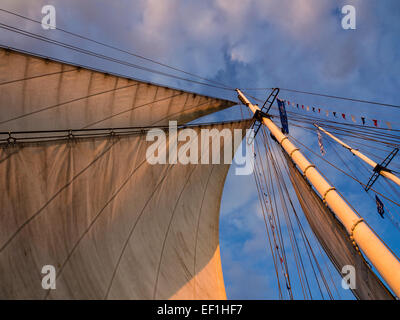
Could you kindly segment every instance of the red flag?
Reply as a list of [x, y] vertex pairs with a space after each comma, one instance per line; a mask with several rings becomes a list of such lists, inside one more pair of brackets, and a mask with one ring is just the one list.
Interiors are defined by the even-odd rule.
[[344, 118], [346, 121], [346, 117], [344, 113], [342, 113], [343, 120]]
[[375, 126], [377, 127], [378, 126], [377, 121], [378, 120], [373, 120]]

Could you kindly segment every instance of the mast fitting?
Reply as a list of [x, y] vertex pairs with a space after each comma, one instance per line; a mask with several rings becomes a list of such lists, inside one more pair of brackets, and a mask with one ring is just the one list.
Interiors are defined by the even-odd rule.
[[324, 192], [326, 193], [324, 193], [322, 198], [323, 202], [326, 202], [326, 198], [327, 194], [331, 191], [336, 190], [336, 188], [334, 187], [330, 187], [329, 189]]
[[292, 150], [289, 155], [290, 155], [291, 158], [293, 154], [293, 153], [300, 150], [299, 148], [296, 148]]
[[309, 168], [315, 168], [315, 165], [313, 164], [308, 165], [305, 169], [304, 168], [303, 174], [306, 178], [306, 173]]

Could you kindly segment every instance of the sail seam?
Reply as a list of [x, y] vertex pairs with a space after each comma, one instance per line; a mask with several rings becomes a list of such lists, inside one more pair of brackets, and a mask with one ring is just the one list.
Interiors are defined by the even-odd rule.
[[115, 267], [106, 292], [104, 299], [107, 299], [111, 290], [112, 285], [114, 281], [115, 277], [121, 261], [127, 246], [134, 231], [147, 206], [150, 202], [154, 195], [156, 191], [164, 181], [167, 176], [169, 173], [172, 166], [173, 165], [169, 165], [166, 170], [165, 174], [154, 189], [150, 196], [147, 200], [145, 204], [135, 222], [130, 232], [124, 245], [121, 253]]
[[50, 106], [24, 114], [21, 115], [16, 117], [5, 120], [0, 122], [0, 124], [4, 124], [13, 121], [39, 113], [58, 107], [62, 106], [82, 100], [87, 99], [104, 94], [112, 92], [118, 90], [120, 90], [132, 87], [138, 85], [136, 84], [132, 84], [134, 85], [130, 85], [115, 89], [113, 89], [86, 96], [85, 97], [81, 97], [61, 103]]
[[[164, 239], [158, 267], [155, 285], [153, 295], [153, 299], [155, 299], [156, 294], [157, 290], [159, 275], [164, 251], [166, 240], [168, 236], [169, 232], [173, 219], [175, 215], [176, 209], [181, 197], [193, 173], [197, 167], [194, 167], [186, 181], [183, 187], [176, 203], [170, 219], [166, 234]], [[201, 155], [197, 158], [200, 159], [203, 153], [201, 153]], [[212, 140], [212, 142], [215, 138], [215, 135]]]
[[[183, 187], [176, 203], [170, 219], [166, 234], [164, 239], [158, 268], [157, 273], [156, 281], [153, 294], [153, 299], [155, 299], [157, 291], [158, 281], [162, 262], [163, 254], [164, 256], [165, 245], [167, 238], [169, 234], [170, 228], [175, 215], [176, 209], [179, 203], [181, 197], [193, 173], [197, 167], [196, 165], [189, 175]], [[212, 142], [215, 139], [216, 135], [212, 138]], [[200, 159], [203, 153], [197, 158]], [[220, 149], [221, 150], [223, 146], [221, 146]]]
[[55, 75], [67, 73], [75, 71], [79, 71], [78, 70], [76, 67], [75, 69], [65, 70], [66, 71], [61, 71], [50, 73], [39, 75], [34, 76], [30, 77], [21, 78], [21, 79], [12, 80], [0, 83], [0, 86], [6, 85], [18, 82], [27, 81], [37, 79], [42, 77], [46, 77]]
[[166, 119], [171, 118], [173, 116], [181, 114], [188, 111], [199, 107], [204, 105], [208, 103], [208, 101], [201, 103], [194, 106], [190, 108], [183, 110], [177, 112], [169, 115], [155, 122], [155, 124], [163, 121]]
[[[202, 212], [203, 205], [209, 182], [213, 171], [214, 170], [214, 166], [212, 166], [212, 168], [210, 171], [204, 191], [198, 217], [197, 223], [196, 234], [195, 242], [194, 255], [194, 270], [193, 274], [195, 278], [196, 275], [196, 265], [197, 249], [198, 237], [200, 224], [200, 220]], [[196, 298], [196, 283], [197, 283], [196, 279], [194, 279], [194, 298]]]
[[152, 101], [126, 110], [113, 114], [102, 119], [94, 122], [83, 127], [82, 129], [86, 129], [92, 126], [110, 119], [114, 117], [118, 116], [125, 113], [142, 107], [153, 104], [154, 103], [164, 101], [170, 99], [171, 99], [177, 96], [182, 95], [182, 93], [180, 93], [175, 95], [160, 99], [156, 101]]
[[81, 175], [95, 163], [105, 155], [114, 146], [116, 142], [114, 142], [104, 151], [99, 155], [87, 166], [83, 169], [58, 191], [37, 211], [20, 226], [15, 232], [0, 248], [0, 253], [2, 253], [5, 248], [6, 248], [22, 229], [41, 213], [42, 213], [45, 208], [60, 194], [65, 190]]
[[[78, 240], [71, 250], [66, 259], [62, 265], [58, 273], [57, 274], [57, 278], [60, 276], [66, 265], [69, 261], [76, 249], [84, 238], [100, 217], [101, 215], [104, 211], [107, 206], [115, 199], [132, 177], [146, 161], [147, 160], [144, 160], [136, 167], [134, 169], [130, 174], [126, 180], [124, 182], [111, 197], [104, 205], [92, 221], [87, 228], [79, 238]], [[49, 290], [45, 298], [49, 297], [50, 292]]]

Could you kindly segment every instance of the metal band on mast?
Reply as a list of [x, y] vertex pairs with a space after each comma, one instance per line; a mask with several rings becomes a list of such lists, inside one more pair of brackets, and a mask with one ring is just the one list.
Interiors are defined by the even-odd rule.
[[[304, 174], [307, 179], [314, 187], [320, 195], [324, 197], [325, 202], [347, 230], [348, 234], [352, 236], [355, 242], [374, 266], [382, 277], [397, 296], [400, 297], [400, 262], [396, 257], [377, 236], [364, 220], [361, 219], [338, 193], [323, 177], [318, 171], [303, 155], [281, 131], [269, 118], [263, 117], [262, 122], [270, 131], [272, 135], [280, 144], [285, 151]], [[249, 107], [254, 114], [260, 109], [256, 106], [250, 103], [249, 101], [239, 89], [236, 89], [239, 98], [242, 103]]]
[[[396, 184], [400, 186], [400, 178], [390, 172], [390, 170], [386, 168], [387, 164], [391, 161], [396, 153], [397, 153], [398, 149], [395, 149], [389, 156], [392, 158], [387, 158], [388, 161], [384, 161], [385, 165], [378, 164], [357, 150], [351, 147], [318, 125], [314, 124], [315, 128], [316, 127], [341, 145], [355, 155], [372, 167], [375, 172], [376, 173], [385, 177], [396, 183]], [[368, 186], [371, 187], [372, 183], [368, 183]], [[373, 181], [369, 180], [371, 182], [375, 182]], [[365, 190], [368, 191], [369, 188]]]

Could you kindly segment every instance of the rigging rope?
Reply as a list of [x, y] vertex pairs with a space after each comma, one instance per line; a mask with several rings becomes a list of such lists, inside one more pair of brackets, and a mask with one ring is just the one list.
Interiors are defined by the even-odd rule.
[[138, 65], [118, 59], [109, 57], [89, 50], [84, 49], [49, 38], [29, 32], [24, 30], [1, 23], [0, 24], [0, 28], [19, 34], [38, 40], [52, 44], [74, 51], [90, 56], [115, 63], [125, 66], [149, 72], [163, 76], [198, 84], [223, 90], [234, 91], [234, 89], [215, 85], [202, 82], [174, 75]]
[[[315, 297], [310, 287], [311, 283], [309, 279], [309, 272], [315, 280], [321, 298], [325, 299], [325, 292], [331, 300], [334, 296], [331, 287], [321, 266], [297, 214], [282, 172], [280, 164], [284, 163], [281, 152], [276, 152], [276, 148], [268, 136], [264, 127], [262, 127], [261, 133], [255, 141], [256, 158], [254, 176], [258, 195], [263, 215], [276, 274], [278, 283], [280, 297], [282, 297], [280, 275], [284, 279], [290, 299], [294, 299], [294, 294], [292, 286], [298, 283], [300, 285], [302, 294], [304, 299], [314, 299]], [[285, 242], [289, 241], [292, 250], [290, 251], [297, 273], [296, 282], [290, 274], [287, 253]], [[312, 267], [306, 271], [305, 259], [303, 260], [304, 250], [308, 259], [308, 265]], [[263, 151], [261, 151], [258, 140], [262, 141]], [[302, 249], [300, 249], [300, 243], [298, 239], [298, 233], [302, 242]], [[294, 213], [295, 221], [290, 216], [290, 211]], [[300, 232], [295, 232], [295, 226], [294, 222], [297, 223], [297, 228]], [[335, 288], [336, 296], [341, 297], [333, 283]], [[283, 214], [284, 222], [280, 219], [280, 214]], [[277, 159], [276, 153], [278, 153], [281, 159]], [[333, 281], [331, 273], [329, 274], [331, 282]], [[288, 175], [288, 168], [284, 166], [286, 172]], [[279, 258], [281, 267], [279, 273]]]
[[[325, 287], [330, 299], [333, 299], [330, 289], [328, 285], [325, 277], [320, 266], [313, 250], [306, 235], [304, 232], [305, 242], [303, 238], [303, 240], [306, 247], [307, 247], [307, 244], [317, 268], [317, 269]], [[280, 180], [281, 184], [286, 191], [285, 198], [290, 204], [298, 225], [299, 230], [304, 230], [299, 219], [295, 208], [292, 201], [287, 187], [284, 181], [282, 172], [279, 165], [275, 166], [279, 172], [279, 176], [278, 180]], [[271, 153], [271, 157], [272, 155], [278, 153], [281, 159], [280, 163], [285, 164], [286, 162], [283, 157], [282, 150], [275, 145], [275, 150], [278, 149], [278, 152]], [[283, 165], [288, 176], [289, 172], [287, 166], [288, 165]], [[316, 279], [318, 279], [311, 261], [310, 260], [313, 270]], [[323, 298], [322, 290], [318, 281], [318, 286], [320, 287], [321, 295]], [[289, 214], [288, 216], [289, 221], [291, 225], [291, 223]], [[310, 259], [311, 259], [308, 251], [306, 251]], [[275, 158], [275, 162], [278, 163], [276, 159]], [[272, 139], [269, 136], [268, 139]], [[265, 127], [264, 130], [265, 132]]]
[[[169, 65], [141, 55], [122, 49], [112, 45], [107, 44], [103, 42], [96, 40], [90, 38], [58, 27], [55, 27], [55, 29], [69, 35], [97, 44], [132, 56], [141, 59], [148, 61], [153, 63], [170, 69], [176, 71], [186, 74], [205, 81], [229, 88], [229, 87], [222, 83], [202, 77], [193, 73]], [[21, 14], [4, 9], [0, 8], [0, 11], [10, 14], [41, 25], [43, 22], [28, 17]]]
[[[277, 151], [273, 148], [263, 127], [261, 141], [262, 141], [263, 151], [261, 151], [258, 139], [255, 140], [256, 156], [254, 176], [258, 195], [262, 211], [268, 237], [269, 246], [272, 254], [275, 271], [277, 277], [280, 297], [282, 297], [280, 275], [282, 276], [290, 299], [294, 299], [293, 285], [295, 284], [290, 273], [285, 242], [290, 241], [291, 252], [297, 272], [297, 278], [301, 288], [304, 299], [314, 299], [310, 286], [309, 276], [302, 255], [302, 251], [305, 250], [311, 267], [312, 274], [316, 282], [321, 297], [324, 298], [324, 289], [330, 299], [333, 299], [333, 295], [330, 289], [330, 286], [325, 276], [304, 230], [298, 217], [283, 175], [278, 160], [275, 155]], [[301, 250], [296, 234], [294, 222], [296, 222], [303, 245]], [[296, 218], [293, 222], [288, 211], [293, 211]], [[285, 223], [281, 221], [279, 212], [282, 212]], [[280, 261], [280, 273], [279, 271], [279, 259]], [[284, 234], [288, 237], [286, 241]]]
[[[297, 90], [284, 88], [279, 88], [280, 90], [285, 91], [304, 94], [308, 95], [317, 96], [341, 100], [370, 104], [389, 107], [396, 108], [400, 108], [400, 105], [389, 104], [385, 103], [378, 102], [359, 99], [353, 98], [342, 97], [338, 96], [319, 93], [304, 91]], [[275, 88], [246, 88], [242, 90], [250, 90], [248, 91], [255, 90], [272, 90]]]
[[[366, 184], [363, 183], [356, 178], [346, 172], [333, 164], [324, 158], [319, 155], [302, 143], [295, 138], [293, 136], [289, 135], [290, 137], [305, 148], [310, 152], [327, 163], [331, 166], [339, 171], [352, 179], [357, 182], [364, 187], [366, 187]], [[381, 196], [387, 200], [400, 207], [400, 204], [394, 201], [382, 194], [376, 190], [372, 188], [369, 189]]]

